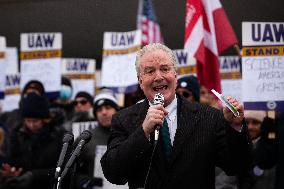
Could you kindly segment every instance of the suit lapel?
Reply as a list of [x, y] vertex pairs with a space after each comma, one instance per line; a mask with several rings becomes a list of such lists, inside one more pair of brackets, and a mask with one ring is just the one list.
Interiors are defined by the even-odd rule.
[[193, 132], [194, 128], [196, 125], [198, 121], [197, 113], [198, 107], [194, 104], [187, 102], [185, 98], [180, 97], [178, 98], [177, 115], [177, 128], [176, 133], [174, 138], [173, 149], [170, 160], [169, 164], [172, 165], [181, 151], [184, 142], [189, 139]]
[[145, 99], [143, 102], [139, 103], [137, 107], [137, 111], [135, 111], [136, 115], [137, 116], [133, 119], [133, 123], [131, 124], [138, 126], [142, 126], [142, 124], [146, 116], [149, 106], [148, 100]]

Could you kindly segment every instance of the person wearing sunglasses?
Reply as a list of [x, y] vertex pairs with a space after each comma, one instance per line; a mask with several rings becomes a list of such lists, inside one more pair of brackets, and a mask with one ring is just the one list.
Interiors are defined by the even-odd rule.
[[72, 132], [72, 127], [73, 123], [79, 122], [94, 121], [95, 119], [93, 112], [93, 96], [87, 92], [83, 91], [81, 91], [76, 94], [73, 102], [74, 110], [72, 114], [71, 115], [71, 119], [64, 123], [63, 126], [66, 130]]
[[199, 102], [200, 96], [200, 86], [197, 77], [196, 77], [192, 75], [190, 76], [186, 76], [179, 79], [178, 80], [177, 90], [176, 90], [178, 94], [179, 94], [187, 99], [188, 101], [193, 102]]
[[73, 103], [74, 105], [74, 109], [76, 113], [79, 112], [92, 112], [93, 103], [93, 99], [92, 94], [91, 96], [88, 92], [82, 91], [81, 91], [76, 94], [75, 99]]

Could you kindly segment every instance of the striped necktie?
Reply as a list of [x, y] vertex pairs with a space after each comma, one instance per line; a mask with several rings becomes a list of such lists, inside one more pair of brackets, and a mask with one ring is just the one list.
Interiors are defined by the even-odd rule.
[[169, 160], [171, 152], [172, 152], [172, 146], [170, 136], [168, 124], [166, 120], [166, 118], [163, 123], [163, 125], [161, 129], [162, 136], [164, 147], [165, 153], [168, 160]]

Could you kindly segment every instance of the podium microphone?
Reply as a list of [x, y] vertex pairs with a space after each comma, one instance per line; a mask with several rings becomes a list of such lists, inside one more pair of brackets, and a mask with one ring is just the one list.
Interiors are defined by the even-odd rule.
[[92, 136], [91, 132], [87, 130], [86, 130], [82, 132], [80, 136], [79, 135], [80, 140], [74, 151], [73, 151], [71, 156], [67, 162], [63, 171], [61, 175], [58, 179], [59, 180], [65, 177], [69, 169], [73, 164], [75, 160], [80, 154], [83, 146], [87, 143], [88, 143]]
[[61, 167], [63, 164], [66, 153], [70, 144], [72, 144], [74, 140], [74, 135], [70, 133], [66, 133], [63, 138], [63, 144], [61, 152], [59, 157], [59, 161], [58, 159], [55, 175], [55, 179], [57, 179], [61, 171]]
[[[157, 93], [157, 95], [156, 93], [153, 101], [153, 105], [157, 105], [159, 104], [164, 105], [164, 97], [161, 93]], [[160, 128], [161, 126], [157, 124], [155, 127], [154, 139], [155, 143], [158, 141], [159, 134]]]

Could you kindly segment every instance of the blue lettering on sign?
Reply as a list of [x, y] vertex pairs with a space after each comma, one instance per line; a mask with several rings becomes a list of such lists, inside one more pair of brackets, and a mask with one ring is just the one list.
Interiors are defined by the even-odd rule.
[[277, 25], [275, 24], [273, 24], [273, 27], [275, 35], [276, 41], [282, 41], [280, 40], [284, 41], [284, 25], [282, 24], [280, 24], [278, 29], [277, 30]]
[[77, 60], [73, 61], [67, 62], [66, 69], [69, 71], [87, 71], [89, 63], [87, 61], [81, 60]]
[[274, 41], [273, 36], [273, 32], [272, 34], [271, 28], [269, 24], [265, 24], [263, 36], [262, 42], [263, 40], [264, 42], [270, 40], [268, 41], [272, 41], [270, 42]]
[[268, 41], [273, 42], [277, 42], [284, 41], [284, 25], [282, 24], [264, 24], [263, 29], [262, 26], [259, 22], [259, 24], [252, 24], [252, 40], [257, 42], [261, 41], [264, 42]]
[[239, 58], [225, 58], [224, 61], [220, 62], [220, 68], [225, 70], [232, 69], [239, 69], [241, 65], [241, 59]]
[[114, 46], [124, 46], [133, 44], [134, 42], [135, 37], [135, 33], [128, 33], [124, 35], [118, 34], [112, 34], [111, 39], [111, 45]]
[[20, 84], [20, 75], [6, 75], [6, 86], [19, 86]]
[[[261, 25], [259, 24], [257, 24], [257, 30], [256, 32], [255, 25], [256, 24], [252, 24], [252, 37], [253, 41], [260, 41], [261, 37]], [[257, 33], [257, 37], [256, 35]]]
[[53, 45], [54, 40], [55, 38], [55, 34], [50, 34], [52, 35], [47, 34], [43, 35], [35, 35], [31, 34], [29, 35], [28, 36], [28, 47], [32, 48], [33, 47], [52, 47]]
[[188, 54], [186, 51], [175, 51], [175, 52], [177, 59], [179, 65], [186, 65], [187, 64], [187, 60]]

